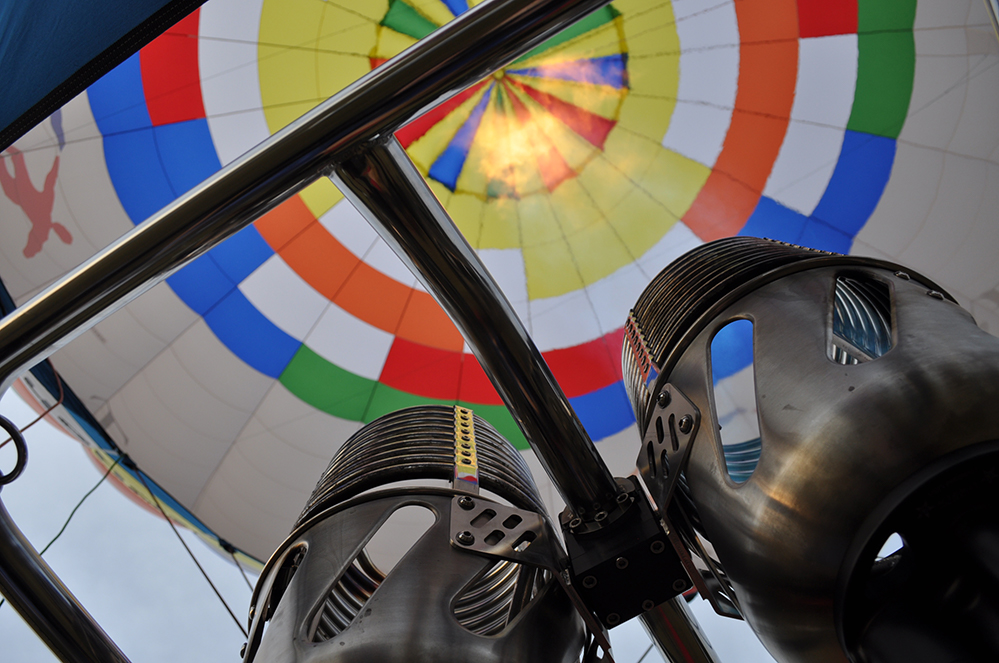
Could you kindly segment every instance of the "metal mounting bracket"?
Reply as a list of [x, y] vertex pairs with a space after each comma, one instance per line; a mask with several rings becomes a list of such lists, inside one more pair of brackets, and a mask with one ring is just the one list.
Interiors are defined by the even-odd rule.
[[692, 445], [698, 431], [700, 420], [700, 410], [673, 384], [667, 384], [654, 396], [655, 403], [636, 464], [650, 495], [661, 513], [665, 513], [674, 493], [680, 475], [688, 460]]

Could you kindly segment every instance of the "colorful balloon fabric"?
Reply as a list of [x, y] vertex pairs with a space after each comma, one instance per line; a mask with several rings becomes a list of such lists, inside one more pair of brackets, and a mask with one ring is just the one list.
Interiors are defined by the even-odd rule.
[[[944, 7], [907, 0], [739, 0], [615, 1], [400, 130], [396, 136], [508, 295], [593, 438], [627, 472], [636, 455], [634, 421], [620, 380], [621, 325], [640, 290], [673, 258], [704, 241], [735, 234], [764, 236], [832, 251], [864, 253], [911, 264], [951, 289], [987, 325], [996, 324], [996, 196], [997, 43], [982, 3], [956, 1]], [[286, 533], [331, 454], [361, 423], [416, 402], [462, 403], [491, 421], [521, 449], [527, 444], [450, 320], [333, 186], [324, 180], [301, 192], [77, 340], [52, 360], [92, 416], [58, 410], [62, 425], [97, 447], [109, 448], [108, 435], [161, 485], [160, 498], [208, 539], [218, 536], [263, 559]], [[0, 277], [19, 303], [309, 109], [478, 3], [461, 0], [394, 0], [358, 3], [306, 0], [211, 0], [111, 73], [4, 154]], [[721, 383], [744, 391], [752, 349], [744, 340], [716, 349]], [[47, 390], [36, 375], [25, 384], [44, 406]], [[127, 467], [119, 478], [142, 493]], [[555, 494], [537, 470], [546, 496]]]

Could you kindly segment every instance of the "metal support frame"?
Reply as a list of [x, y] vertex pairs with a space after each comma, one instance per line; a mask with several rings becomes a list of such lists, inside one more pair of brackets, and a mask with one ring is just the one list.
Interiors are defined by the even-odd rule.
[[[124, 305], [323, 175], [334, 174], [346, 194], [429, 289], [457, 323], [571, 509], [580, 516], [591, 515], [615, 497], [617, 486], [512, 307], [392, 136], [396, 129], [511, 61], [590, 12], [606, 4], [609, 0], [492, 0], [475, 7], [324, 102], [157, 213], [21, 307], [0, 321], [0, 394], [7, 389], [18, 376]], [[0, 588], [63, 662], [128, 661], [43, 562], [4, 511], [0, 512]]]

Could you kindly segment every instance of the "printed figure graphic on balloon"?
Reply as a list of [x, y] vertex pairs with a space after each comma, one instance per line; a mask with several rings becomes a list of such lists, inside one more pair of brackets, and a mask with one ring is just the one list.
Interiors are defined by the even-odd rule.
[[25, 162], [24, 154], [12, 146], [6, 152], [13, 164], [14, 173], [11, 175], [6, 164], [0, 170], [0, 183], [4, 193], [10, 200], [23, 209], [31, 223], [31, 229], [23, 253], [25, 257], [30, 258], [38, 254], [52, 231], [66, 244], [72, 244], [73, 237], [67, 228], [60, 223], [52, 221], [56, 181], [58, 176], [59, 156], [56, 157], [41, 190], [36, 189], [31, 181]]

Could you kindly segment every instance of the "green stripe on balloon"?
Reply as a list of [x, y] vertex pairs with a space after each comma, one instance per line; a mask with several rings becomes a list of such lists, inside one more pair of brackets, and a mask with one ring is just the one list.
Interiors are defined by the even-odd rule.
[[425, 17], [410, 5], [400, 0], [391, 0], [389, 9], [381, 21], [381, 25], [416, 39], [422, 39], [437, 29], [437, 25]]
[[519, 59], [515, 63], [523, 62], [557, 46], [613, 21], [621, 13], [611, 6], [607, 6], [594, 12], [585, 18], [559, 33], [533, 49]]
[[906, 119], [913, 88], [915, 61], [914, 39], [912, 29], [915, 17], [916, 0], [867, 0], [858, 6], [858, 61], [855, 97], [847, 129], [897, 139]]
[[[297, 397], [317, 409], [342, 419], [367, 423], [383, 415], [402, 408], [423, 404], [437, 404], [454, 405], [455, 401], [434, 399], [398, 390], [376, 381], [356, 375], [328, 361], [303, 344], [279, 378], [281, 384]], [[468, 407], [488, 421], [518, 449], [527, 449], [529, 445], [505, 406], [459, 402], [463, 406]]]

